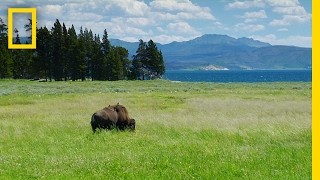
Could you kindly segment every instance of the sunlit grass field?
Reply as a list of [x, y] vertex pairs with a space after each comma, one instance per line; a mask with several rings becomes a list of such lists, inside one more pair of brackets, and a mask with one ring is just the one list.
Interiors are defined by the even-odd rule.
[[[22, 80], [0, 80], [0, 179], [311, 179], [311, 83], [296, 82], [270, 83], [200, 83], [174, 82], [163, 80], [148, 81], [84, 82], [41, 82]], [[92, 133], [90, 125], [91, 114], [104, 107], [118, 102], [127, 107], [130, 117], [136, 120], [136, 132], [103, 131], [97, 134]]]

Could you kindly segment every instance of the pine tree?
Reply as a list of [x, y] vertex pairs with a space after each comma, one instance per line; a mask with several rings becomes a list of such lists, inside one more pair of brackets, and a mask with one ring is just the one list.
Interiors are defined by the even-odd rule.
[[133, 57], [131, 70], [133, 79], [139, 78], [146, 79], [152, 79], [161, 78], [165, 71], [164, 61], [163, 59], [162, 52], [158, 50], [158, 49], [155, 43], [151, 40], [149, 41], [147, 45], [146, 44], [143, 40], [140, 40], [140, 43], [135, 55]]
[[84, 41], [86, 49], [86, 76], [90, 77], [91, 76], [92, 76], [91, 68], [92, 64], [93, 49], [94, 39], [93, 34], [90, 28], [89, 32], [87, 28], [85, 28], [83, 37], [84, 39]]
[[18, 79], [20, 79], [33, 78], [31, 77], [32, 71], [31, 65], [32, 61], [32, 52], [27, 49], [15, 49], [13, 50], [12, 50], [13, 68], [13, 78]]
[[165, 71], [163, 56], [161, 51], [159, 51], [155, 43], [151, 40], [148, 43], [146, 50], [147, 52], [147, 69], [149, 70], [149, 74], [148, 75], [150, 78], [151, 79], [161, 78]]
[[110, 80], [112, 75], [112, 68], [113, 60], [114, 62], [113, 55], [109, 52], [111, 52], [111, 46], [110, 42], [108, 38], [108, 34], [105, 28], [104, 33], [102, 39], [102, 51], [105, 58], [105, 63], [106, 61], [105, 68], [105, 76], [107, 80]]
[[38, 71], [38, 77], [44, 77], [46, 80], [47, 81], [48, 76], [50, 81], [51, 81], [52, 75], [52, 44], [50, 31], [46, 27], [42, 28], [41, 26], [41, 28], [37, 30], [37, 42], [36, 57], [34, 60], [35, 67]]
[[119, 67], [119, 71], [118, 75], [120, 80], [127, 78], [128, 78], [130, 70], [130, 60], [128, 58], [129, 53], [127, 49], [123, 48], [124, 47], [116, 46], [118, 47], [114, 47], [114, 50], [119, 57], [120, 64]]
[[68, 74], [70, 74], [68, 67], [69, 61], [69, 44], [68, 31], [64, 23], [63, 22], [62, 31], [62, 36], [61, 53], [61, 60], [63, 65], [62, 69], [63, 67], [64, 80], [66, 81], [68, 78]]
[[13, 64], [11, 56], [11, 52], [7, 49], [8, 46], [7, 41], [8, 43], [7, 30], [7, 25], [5, 24], [4, 23], [1, 17], [0, 18], [0, 78], [11, 78], [13, 77], [12, 70]]
[[137, 51], [136, 50], [136, 55], [133, 55], [133, 57], [131, 71], [132, 74], [131, 75], [133, 79], [140, 79], [142, 76], [142, 80], [144, 80], [145, 75], [144, 70], [146, 67], [145, 68], [146, 58], [146, 44], [141, 38], [139, 41], [139, 45]]
[[0, 18], [0, 44], [8, 45], [7, 44], [7, 40], [8, 42], [7, 35], [7, 28], [8, 30], [6, 23], [5, 25], [1, 17]]
[[74, 60], [76, 61], [74, 71], [75, 69], [75, 76], [73, 76], [73, 80], [80, 79], [83, 81], [85, 80], [86, 70], [86, 48], [84, 38], [80, 36], [76, 44], [76, 55]]
[[[31, 78], [32, 76], [32, 51], [27, 49], [14, 49], [13, 51], [12, 49], [13, 68], [13, 77], [16, 78], [22, 79]], [[14, 43], [15, 44], [21, 44], [18, 28], [17, 30], [15, 27], [14, 32], [16, 33], [16, 37]]]
[[92, 57], [91, 68], [92, 80], [106, 80], [106, 58], [103, 53], [101, 41], [99, 35], [95, 35], [94, 38], [93, 48]]
[[111, 46], [110, 42], [108, 38], [108, 34], [105, 28], [104, 33], [102, 39], [102, 49], [104, 56], [108, 56], [108, 54], [111, 50]]
[[56, 23], [55, 21], [53, 28], [52, 26], [52, 35], [53, 47], [52, 45], [53, 51], [53, 64], [52, 62], [53, 68], [53, 75], [55, 80], [57, 81], [61, 81], [64, 76], [63, 69], [64, 65], [63, 64], [62, 58], [63, 54], [62, 48], [63, 49], [61, 45], [63, 44], [62, 33], [62, 27], [58, 19], [56, 19]]
[[77, 41], [78, 41], [76, 32], [73, 25], [68, 30], [68, 68], [70, 74], [67, 75], [73, 80], [75, 80], [77, 75], [77, 58], [76, 60], [77, 54], [78, 52], [76, 48], [77, 48]]
[[[29, 61], [28, 63], [29, 67], [28, 67], [26, 72], [29, 78], [39, 78], [38, 73], [39, 73], [37, 68], [37, 64], [35, 62], [37, 57], [36, 56], [36, 50], [34, 49], [25, 49], [24, 52], [25, 56], [29, 57]], [[28, 24], [26, 24], [24, 25], [25, 31], [30, 33], [30, 36], [28, 38], [31, 42], [32, 44], [32, 20], [30, 19], [28, 19]], [[29, 44], [28, 40], [27, 42], [26, 40], [25, 44]]]
[[12, 78], [13, 76], [12, 71], [12, 67], [13, 63], [9, 52], [7, 48], [4, 43], [1, 43], [0, 46], [0, 78]]

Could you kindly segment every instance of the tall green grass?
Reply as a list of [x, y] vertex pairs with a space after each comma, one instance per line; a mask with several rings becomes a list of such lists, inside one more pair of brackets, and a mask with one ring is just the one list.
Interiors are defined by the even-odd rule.
[[[44, 83], [19, 80], [0, 80], [0, 179], [311, 179], [311, 83], [191, 83], [183, 82], [179, 83], [161, 80], [151, 81], [84, 82], [60, 82]], [[89, 124], [92, 113], [104, 107], [118, 102], [126, 106], [130, 115], [137, 123], [135, 132], [104, 131], [94, 135]]]

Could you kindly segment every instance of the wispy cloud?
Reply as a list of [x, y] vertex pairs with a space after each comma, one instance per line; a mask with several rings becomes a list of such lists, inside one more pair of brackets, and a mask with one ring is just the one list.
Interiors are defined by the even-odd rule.
[[252, 1], [237, 1], [232, 3], [228, 3], [225, 7], [225, 9], [229, 10], [234, 9], [246, 9], [254, 7], [264, 8], [265, 7], [265, 3], [261, 0], [256, 0]]
[[260, 24], [256, 25], [241, 23], [239, 23], [234, 26], [236, 31], [242, 30], [252, 32], [260, 31], [265, 29], [265, 26]]
[[290, 36], [286, 38], [282, 38], [278, 39], [275, 34], [267, 34], [269, 35], [261, 36], [250, 36], [250, 38], [254, 38], [253, 39], [265, 42], [267, 42], [273, 45], [293, 45], [301, 47], [310, 47], [311, 42], [312, 44], [312, 39], [311, 37], [301, 36]]

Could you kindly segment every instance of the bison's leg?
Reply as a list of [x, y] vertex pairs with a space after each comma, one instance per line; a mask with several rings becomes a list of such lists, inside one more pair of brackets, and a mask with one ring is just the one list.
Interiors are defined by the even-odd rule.
[[125, 125], [124, 122], [117, 122], [116, 126], [117, 128], [118, 129], [122, 131], [125, 129]]

